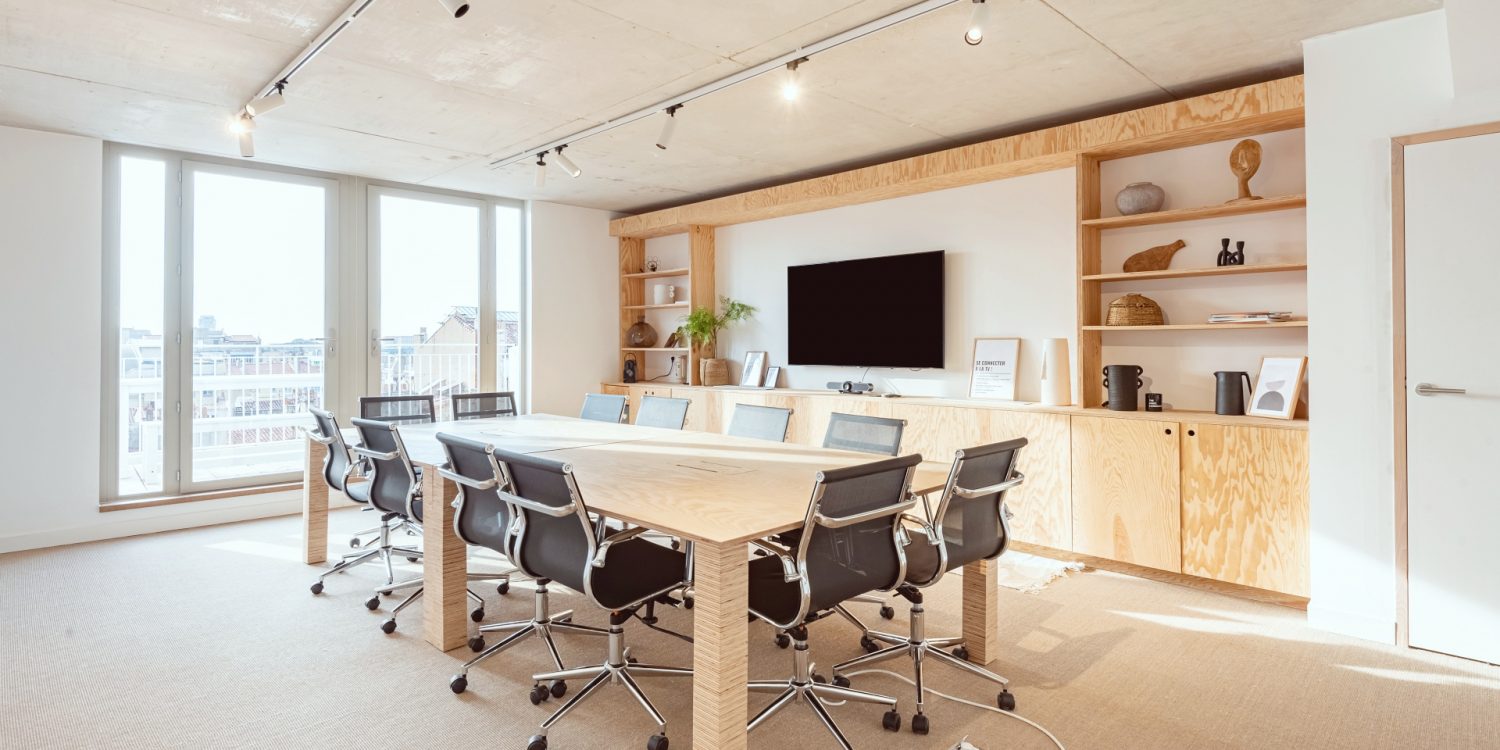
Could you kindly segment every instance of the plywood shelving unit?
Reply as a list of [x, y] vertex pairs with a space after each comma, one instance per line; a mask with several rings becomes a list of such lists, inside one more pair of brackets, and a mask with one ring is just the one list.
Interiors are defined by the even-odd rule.
[[[642, 381], [669, 371], [669, 357], [686, 355], [690, 383], [699, 384], [698, 363], [701, 353], [689, 347], [630, 347], [625, 334], [646, 310], [678, 310], [685, 313], [698, 306], [711, 306], [715, 305], [714, 282], [714, 231], [712, 227], [690, 226], [687, 233], [690, 241], [689, 264], [687, 268], [674, 268], [645, 271], [645, 237], [619, 237], [620, 300], [619, 325], [619, 366], [622, 373], [625, 362], [632, 359], [637, 362], [638, 374]], [[688, 299], [662, 305], [648, 304], [646, 300], [647, 279], [681, 278], [687, 282]], [[658, 331], [663, 343], [671, 331]], [[653, 374], [647, 375], [648, 367]]]

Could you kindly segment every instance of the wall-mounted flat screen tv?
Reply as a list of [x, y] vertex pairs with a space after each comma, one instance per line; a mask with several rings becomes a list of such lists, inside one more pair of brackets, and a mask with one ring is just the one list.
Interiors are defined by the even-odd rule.
[[944, 251], [935, 251], [788, 267], [788, 364], [810, 365], [909, 368], [943, 368], [944, 362]]

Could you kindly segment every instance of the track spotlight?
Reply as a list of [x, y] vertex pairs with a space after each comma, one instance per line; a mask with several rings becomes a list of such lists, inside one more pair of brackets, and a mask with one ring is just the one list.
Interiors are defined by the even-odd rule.
[[241, 113], [232, 118], [229, 124], [230, 131], [236, 135], [254, 131], [256, 126], [253, 116], [246, 112]]
[[807, 58], [803, 57], [788, 63], [786, 67], [786, 72], [781, 91], [783, 99], [787, 101], [794, 101], [799, 97], [801, 88], [799, 79], [798, 68], [801, 64], [806, 62]]
[[537, 160], [535, 164], [534, 184], [536, 188], [541, 188], [545, 186], [547, 173], [547, 165], [545, 161], [546, 152], [540, 152], [537, 156]]
[[461, 18], [470, 10], [470, 4], [459, 0], [439, 0], [440, 4], [456, 18]]
[[557, 164], [563, 168], [572, 178], [578, 178], [581, 174], [581, 169], [568, 157], [564, 153], [564, 149], [568, 146], [562, 145], [555, 148], [555, 157]]
[[972, 8], [970, 21], [963, 40], [969, 45], [978, 45], [983, 42], [984, 31], [989, 15], [989, 7], [986, 0], [971, 0]]
[[245, 110], [251, 117], [258, 117], [284, 105], [283, 84], [278, 84], [274, 91], [247, 104]]
[[253, 133], [249, 131], [239, 132], [238, 139], [240, 155], [245, 158], [254, 158], [255, 152], [253, 138]]
[[657, 148], [663, 150], [667, 149], [674, 134], [676, 125], [675, 115], [677, 111], [681, 109], [683, 105], [679, 104], [667, 108], [664, 112], [665, 118], [662, 128], [656, 143]]

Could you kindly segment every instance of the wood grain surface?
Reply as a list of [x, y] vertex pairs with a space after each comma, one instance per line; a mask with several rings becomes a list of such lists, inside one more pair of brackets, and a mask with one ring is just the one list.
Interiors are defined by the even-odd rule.
[[1181, 572], [1181, 537], [1179, 492], [1180, 466], [1177, 424], [1090, 417], [1074, 417], [1071, 426], [1073, 493], [1073, 549], [1079, 552], [1174, 572]]

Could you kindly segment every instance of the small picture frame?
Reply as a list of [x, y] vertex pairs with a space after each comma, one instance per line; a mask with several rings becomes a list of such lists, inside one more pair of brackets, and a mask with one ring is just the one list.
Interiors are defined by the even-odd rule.
[[1264, 357], [1258, 374], [1247, 415], [1290, 420], [1294, 418], [1299, 402], [1308, 360], [1306, 356], [1296, 357]]
[[1015, 385], [1020, 347], [1020, 338], [975, 338], [974, 343], [969, 398], [976, 398], [1008, 400], [1015, 400]]
[[767, 351], [751, 351], [746, 353], [746, 357], [739, 384], [742, 387], [751, 387], [758, 388], [763, 385], [767, 360]]
[[782, 367], [779, 366], [772, 366], [767, 369], [763, 386], [764, 389], [776, 389]]

